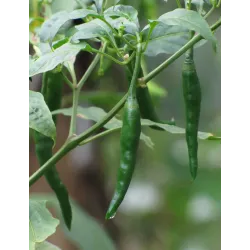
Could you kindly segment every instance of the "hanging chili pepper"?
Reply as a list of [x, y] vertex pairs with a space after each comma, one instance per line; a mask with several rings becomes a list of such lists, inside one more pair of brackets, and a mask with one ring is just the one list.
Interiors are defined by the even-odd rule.
[[125, 104], [123, 118], [123, 125], [121, 130], [120, 145], [121, 149], [120, 162], [120, 167], [118, 173], [118, 177], [115, 192], [106, 214], [106, 219], [110, 219], [114, 217], [117, 210], [124, 198], [130, 184], [134, 170], [136, 162], [137, 149], [138, 149], [141, 130], [140, 111], [136, 96], [136, 85], [139, 73], [140, 68], [141, 50], [141, 46], [140, 42], [137, 46], [137, 51], [133, 74], [129, 90], [127, 99]]
[[201, 89], [199, 80], [197, 74], [193, 57], [193, 47], [186, 52], [183, 66], [182, 71], [182, 76], [183, 94], [185, 103], [186, 123], [186, 140], [188, 148], [189, 160], [189, 166], [192, 178], [195, 179], [197, 174], [198, 164], [198, 128], [200, 115], [201, 95]]
[[[62, 74], [60, 73], [47, 72], [43, 74], [42, 88], [41, 92], [43, 95], [48, 108], [52, 111], [59, 109], [60, 107], [62, 92], [63, 81]], [[45, 177], [48, 183], [56, 195], [60, 205], [62, 213], [66, 225], [70, 230], [72, 218], [72, 214], [71, 205], [70, 205], [68, 192], [61, 180], [55, 166], [54, 166], [45, 173]], [[41, 166], [46, 163], [52, 156], [52, 150], [54, 142], [51, 138], [47, 137], [40, 133], [35, 131], [34, 133], [34, 137], [36, 153], [40, 167]], [[53, 116], [54, 123], [56, 124], [56, 116]]]

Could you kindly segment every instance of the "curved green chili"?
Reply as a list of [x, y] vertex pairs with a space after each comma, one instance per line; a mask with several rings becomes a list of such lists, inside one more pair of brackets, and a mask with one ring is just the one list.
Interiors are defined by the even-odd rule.
[[[59, 109], [60, 107], [62, 92], [63, 81], [63, 77], [61, 73], [47, 72], [43, 74], [42, 91], [41, 91], [43, 95], [48, 108], [52, 111]], [[60, 205], [62, 213], [66, 225], [70, 230], [72, 218], [72, 214], [71, 205], [70, 205], [68, 192], [66, 188], [60, 179], [60, 178], [55, 166], [54, 166], [45, 173], [45, 177], [48, 183], [56, 195]], [[47, 162], [52, 156], [52, 150], [54, 142], [51, 138], [47, 137], [42, 134], [36, 132], [34, 133], [35, 149], [39, 164], [41, 166]], [[56, 116], [53, 116], [54, 123], [56, 124]]]
[[140, 111], [136, 96], [136, 85], [140, 68], [141, 50], [141, 46], [140, 42], [137, 46], [136, 60], [135, 62], [133, 74], [129, 90], [127, 99], [125, 104], [123, 118], [123, 125], [121, 131], [120, 145], [121, 149], [120, 163], [120, 167], [118, 173], [118, 178], [114, 195], [110, 204], [108, 210], [106, 214], [106, 219], [110, 219], [114, 217], [117, 210], [124, 198], [127, 191], [133, 175], [134, 169], [136, 162], [136, 156], [140, 138], [141, 128], [140, 115]]
[[188, 148], [189, 160], [189, 166], [191, 175], [194, 180], [197, 174], [198, 164], [198, 138], [197, 140], [199, 121], [200, 116], [201, 94], [201, 89], [199, 80], [197, 74], [193, 57], [193, 47], [186, 52], [183, 66], [182, 71], [182, 76], [183, 94], [185, 103], [186, 123], [186, 140]]
[[[147, 86], [138, 86], [136, 90], [136, 94], [140, 110], [141, 116], [142, 118], [151, 120], [151, 121], [164, 124], [175, 125], [175, 121], [166, 121], [160, 120], [155, 110], [154, 104], [150, 94]], [[133, 68], [133, 64], [131, 63], [130, 63], [126, 71], [126, 75], [129, 82], [131, 79], [131, 73]], [[153, 129], [163, 131], [165, 130], [161, 128], [156, 126], [149, 126]], [[141, 67], [140, 68], [138, 78], [142, 78], [143, 76], [143, 71]]]

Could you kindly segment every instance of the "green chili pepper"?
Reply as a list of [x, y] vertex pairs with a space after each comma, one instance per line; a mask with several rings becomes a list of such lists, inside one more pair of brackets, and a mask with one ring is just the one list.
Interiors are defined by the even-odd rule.
[[197, 155], [198, 151], [198, 140], [197, 140], [199, 120], [200, 116], [201, 94], [201, 89], [199, 80], [197, 74], [193, 57], [193, 47], [187, 51], [185, 55], [185, 59], [182, 70], [182, 76], [183, 94], [185, 103], [186, 123], [186, 140], [188, 148], [189, 160], [189, 166], [192, 178], [195, 179], [197, 174], [198, 164], [198, 159]]
[[[142, 86], [138, 86], [138, 88], [136, 90], [136, 94], [140, 110], [141, 116], [142, 118], [150, 120], [154, 122], [160, 123], [164, 124], [175, 125], [175, 122], [173, 121], [164, 121], [160, 120], [155, 110], [154, 104], [150, 94], [147, 86], [141, 87]], [[131, 79], [131, 75], [132, 67], [133, 69], [131, 62], [128, 66], [127, 72], [126, 74], [129, 81]], [[165, 130], [161, 128], [156, 126], [149, 126], [153, 129], [163, 131]], [[140, 69], [138, 78], [142, 78], [143, 76], [143, 72], [141, 66]]]
[[[60, 178], [55, 166], [54, 166], [45, 173], [45, 177], [48, 183], [56, 195], [60, 205], [62, 213], [66, 225], [70, 230], [72, 218], [72, 214], [71, 205], [70, 205], [68, 192], [66, 188], [60, 179]], [[60, 108], [62, 92], [63, 81], [62, 74], [58, 73], [47, 72], [43, 74], [42, 93], [44, 97], [46, 103], [51, 112]], [[36, 153], [40, 167], [52, 157], [52, 149], [54, 143], [52, 139], [41, 134], [35, 131], [34, 136], [35, 145]], [[56, 116], [53, 116], [54, 123], [56, 124]]]
[[123, 118], [123, 125], [121, 131], [120, 145], [121, 149], [120, 163], [120, 167], [118, 173], [118, 178], [114, 195], [106, 214], [106, 219], [110, 219], [114, 217], [117, 210], [124, 198], [127, 191], [133, 175], [134, 169], [136, 162], [136, 156], [140, 138], [141, 128], [140, 115], [140, 111], [136, 96], [136, 86], [137, 80], [139, 73], [140, 68], [141, 50], [141, 44], [138, 44], [136, 59], [132, 78], [129, 90], [128, 97], [125, 104]]

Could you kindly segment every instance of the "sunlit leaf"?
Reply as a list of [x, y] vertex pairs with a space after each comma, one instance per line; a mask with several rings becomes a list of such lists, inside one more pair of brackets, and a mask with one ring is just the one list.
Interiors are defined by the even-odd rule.
[[43, 95], [39, 92], [29, 91], [29, 127], [44, 135], [49, 137], [55, 140], [56, 134], [56, 128], [52, 118], [51, 112], [45, 102]]
[[71, 12], [63, 11], [58, 12], [52, 15], [50, 19], [46, 20], [41, 27], [39, 34], [42, 43], [43, 42], [47, 42], [52, 43], [53, 40], [55, 36], [58, 32], [59, 30], [67, 21], [77, 19], [84, 18], [90, 15], [95, 16], [99, 16], [97, 15], [99, 14], [92, 10], [86, 9], [79, 9]]
[[[175, 53], [177, 51], [189, 41], [189, 36], [188, 31], [185, 27], [169, 25], [162, 23], [158, 23], [154, 29], [149, 39], [149, 41], [145, 54], [149, 56], [155, 56], [162, 53], [171, 54]], [[149, 29], [149, 25], [143, 29], [142, 33], [143, 41], [144, 41], [143, 46], [145, 46], [145, 41], [147, 40]]]
[[[30, 198], [29, 203], [29, 248], [30, 250], [34, 250], [39, 249], [38, 247], [37, 249], [37, 244], [44, 242], [48, 237], [54, 233], [55, 233], [57, 227], [59, 223], [59, 220], [53, 217], [49, 211], [46, 207], [46, 201], [44, 200], [37, 201]], [[45, 249], [46, 248], [39, 248], [41, 249]], [[51, 250], [53, 249], [52, 247]]]
[[[103, 226], [98, 223], [95, 219], [87, 214], [75, 201], [71, 199], [70, 202], [72, 205], [73, 218], [70, 232], [63, 223], [63, 219], [60, 225], [64, 231], [66, 237], [77, 246], [77, 249], [104, 250], [116, 250], [115, 246], [108, 234], [105, 230]], [[55, 208], [57, 214], [61, 217], [60, 209], [59, 205], [55, 196], [51, 194], [31, 194], [32, 199], [39, 201], [45, 199], [49, 201], [53, 208]]]
[[117, 5], [109, 8], [104, 12], [105, 19], [115, 28], [118, 29], [124, 26], [124, 29], [126, 32], [134, 34], [136, 32], [138, 32], [139, 28], [138, 14], [137, 10], [132, 7], [132, 6], [121, 5]]
[[101, 13], [103, 2], [103, 0], [93, 0], [93, 2], [94, 2], [96, 7], [99, 13], [100, 11]]
[[72, 38], [72, 42], [77, 42], [82, 39], [88, 39], [100, 37], [104, 37], [106, 38], [114, 44], [115, 44], [115, 39], [114, 39], [112, 31], [108, 25], [101, 20], [97, 19], [95, 19], [91, 21], [86, 23], [75, 26], [75, 27], [78, 31], [74, 34]]
[[207, 40], [212, 42], [214, 47], [215, 47], [217, 42], [215, 37], [212, 33], [210, 29], [208, 24], [203, 17], [202, 17], [196, 12], [191, 10], [181, 9], [180, 8], [164, 14], [159, 17], [158, 21], [162, 22], [168, 25], [177, 25], [194, 31], [200, 34]]
[[30, 63], [29, 72], [29, 76], [33, 76], [38, 74], [52, 70], [55, 68], [60, 64], [70, 61], [82, 50], [91, 52], [91, 46], [84, 42], [80, 42], [82, 43], [75, 44], [67, 43], [55, 50], [45, 54], [40, 57], [36, 60], [31, 61]]
[[45, 241], [41, 243], [37, 243], [35, 249], [36, 250], [60, 250], [60, 248], [54, 245], [47, 241]]
[[[78, 117], [80, 118], [92, 120], [97, 122], [98, 121], [102, 119], [107, 114], [103, 109], [96, 107], [92, 107], [86, 108], [78, 107], [77, 114]], [[144, 126], [152, 126], [154, 125], [159, 127], [170, 133], [175, 134], [185, 134], [185, 129], [177, 126], [159, 123], [154, 122], [146, 119], [141, 119], [141, 125]], [[122, 126], [122, 121], [117, 119], [118, 118], [113, 117], [108, 123], [103, 126], [108, 129], [121, 128]], [[215, 137], [212, 133], [202, 132], [198, 132], [198, 138], [204, 140], [220, 140], [220, 137]], [[72, 108], [65, 108], [67, 109], [62, 109], [52, 112], [53, 116], [55, 114], [62, 114], [67, 116], [71, 116], [72, 112]]]

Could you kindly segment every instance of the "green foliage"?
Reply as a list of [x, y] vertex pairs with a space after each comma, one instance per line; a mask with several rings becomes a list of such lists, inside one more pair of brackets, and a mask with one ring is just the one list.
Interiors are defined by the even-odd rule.
[[[103, 109], [96, 107], [92, 107], [86, 108], [78, 107], [77, 110], [77, 117], [84, 119], [91, 120], [97, 122], [103, 119], [107, 114]], [[112, 132], [116, 131], [122, 127], [122, 121], [118, 119], [114, 116], [110, 121], [105, 124], [104, 127]], [[53, 115], [60, 114], [62, 114], [66, 116], [72, 116], [72, 108], [65, 108], [67, 109], [62, 109], [52, 112]], [[153, 148], [153, 143], [151, 139], [143, 133], [142, 132], [140, 138], [148, 147]]]
[[[37, 250], [48, 249], [44, 247], [50, 245], [49, 243], [44, 243], [45, 240], [56, 231], [56, 228], [59, 224], [59, 220], [54, 218], [50, 213], [46, 207], [46, 201], [38, 201], [31, 199], [30, 198], [29, 205], [29, 250]], [[51, 250], [53, 249], [59, 249], [55, 247], [54, 248], [51, 245]]]
[[39, 243], [37, 244], [35, 250], [59, 250], [61, 249], [47, 241], [43, 241], [45, 242]]
[[216, 47], [216, 40], [209, 27], [207, 23], [197, 12], [190, 10], [181, 9], [177, 9], [175, 10], [164, 14], [158, 18], [158, 21], [162, 22], [169, 25], [175, 25], [184, 27], [191, 30], [195, 31], [200, 34], [207, 40], [212, 42], [214, 47], [215, 45]]
[[[140, 47], [139, 58], [143, 55], [154, 57], [160, 54], [170, 54], [169, 58], [139, 79], [133, 80], [141, 88], [145, 88], [147, 83], [151, 92], [160, 97], [167, 96], [163, 88], [155, 85], [152, 79], [180, 57], [191, 47], [197, 48], [202, 46], [209, 40], [216, 49], [217, 42], [213, 33], [220, 25], [220, 19], [210, 27], [204, 17], [204, 1], [192, 1], [192, 6], [196, 5], [197, 11], [182, 9], [178, 0], [177, 3], [179, 8], [161, 15], [158, 19], [156, 11], [146, 11], [146, 15], [149, 20], [144, 28], [140, 27], [139, 19], [141, 10], [138, 1], [134, 2], [137, 8], [127, 5], [117, 5], [117, 0], [108, 1], [96, 0], [92, 1], [76, 0], [81, 9], [72, 10], [72, 3], [62, 1], [63, 7], [59, 7], [64, 11], [56, 11], [55, 3], [39, 3], [39, 7], [43, 7], [45, 11], [38, 12], [36, 6], [32, 6], [30, 21], [30, 42], [35, 52], [29, 59], [30, 66], [29, 78], [50, 71], [59, 72], [73, 92], [72, 97], [72, 107], [55, 111], [52, 114], [63, 114], [70, 117], [70, 124], [69, 137], [63, 146], [30, 177], [30, 185], [47, 173], [59, 160], [73, 149], [110, 133], [121, 129], [124, 125], [118, 114], [126, 102], [128, 93], [123, 96], [109, 92], [107, 96], [100, 92], [96, 92], [93, 96], [81, 92], [83, 86], [89, 78], [101, 57], [103, 62], [109, 60], [123, 66], [133, 75], [136, 67], [132, 64], [136, 49]], [[70, 232], [66, 231], [68, 237], [83, 249], [107, 249], [111, 250], [115, 248], [112, 242], [105, 234], [99, 225], [85, 214], [78, 210], [74, 206], [72, 227]], [[31, 201], [30, 206], [30, 234], [30, 249], [58, 249], [46, 241], [47, 237], [54, 233], [59, 221], [52, 218], [44, 203]], [[41, 94], [30, 90], [29, 121], [30, 128], [55, 140], [56, 130], [51, 114]], [[81, 51], [100, 54], [96, 56], [83, 76], [78, 80], [74, 65], [75, 59]], [[144, 119], [140, 119], [141, 126], [162, 128], [161, 135], [166, 131], [173, 135], [183, 135], [187, 132], [182, 127], [159, 123]], [[78, 106], [78, 102], [83, 99], [92, 102], [97, 106], [104, 101], [114, 107], [107, 113], [98, 107], [83, 108]], [[91, 120], [96, 122], [92, 127], [77, 135], [76, 130], [76, 121], [77, 117]], [[198, 138], [202, 140], [215, 140], [220, 141], [221, 138], [210, 133], [198, 132]], [[150, 148], [157, 147], [145, 133], [140, 133], [140, 139]], [[142, 6], [154, 6], [155, 1], [146, 1]], [[194, 38], [189, 41], [189, 31], [197, 32]], [[102, 70], [101, 79], [106, 78], [107, 70]], [[82, 21], [82, 24], [74, 26], [72, 20]], [[95, 49], [94, 41], [101, 45], [99, 51]], [[128, 130], [128, 134], [126, 143], [130, 143], [131, 137]], [[106, 128], [105, 132], [98, 132], [102, 128]], [[208, 17], [213, 10], [212, 8], [207, 14]], [[39, 219], [43, 224], [38, 225]], [[157, 137], [157, 133], [151, 135]], [[159, 152], [155, 149], [154, 154]], [[130, 62], [131, 67], [127, 67]], [[122, 154], [125, 158], [127, 154]]]
[[[155, 28], [153, 30], [148, 42], [148, 45], [146, 50], [145, 53], [147, 56], [156, 56], [161, 53], [172, 54], [176, 52], [177, 51], [188, 42], [188, 29], [183, 26], [182, 25], [178, 26], [169, 25], [162, 22], [162, 23], [157, 24]], [[146, 26], [142, 31], [143, 40], [146, 41], [147, 38], [149, 33], [150, 27]], [[144, 44], [146, 43], [145, 41]]]
[[[85, 250], [83, 249], [100, 250], [98, 249], [107, 250], [114, 250], [116, 249], [112, 241], [105, 230], [103, 228], [96, 220], [87, 214], [87, 212], [82, 209], [75, 201], [71, 199], [70, 202], [72, 206], [73, 217], [71, 230], [69, 231], [64, 223], [60, 223], [61, 228], [65, 232], [65, 236], [71, 241], [75, 243], [80, 249]], [[61, 220], [62, 216], [60, 207], [55, 196], [47, 194], [34, 194], [36, 195], [31, 195], [32, 199], [38, 203], [45, 199], [49, 201], [50, 206], [52, 206], [56, 211], [56, 213]]]
[[91, 48], [86, 42], [82, 42], [78, 44], [74, 44], [68, 43], [64, 44], [57, 49], [52, 52], [44, 54], [36, 60], [33, 60], [30, 64], [30, 68], [29, 75], [30, 77], [40, 73], [42, 73], [55, 69], [57, 66], [66, 62], [69, 62], [76, 57], [77, 54], [82, 50], [91, 52]]
[[[97, 122], [104, 118], [107, 114], [103, 109], [96, 107], [87, 107], [89, 108], [78, 107], [77, 110], [77, 117], [80, 118], [90, 120]], [[142, 126], [146, 126], [148, 127], [153, 125], [157, 126], [170, 133], [175, 134], [185, 134], [185, 129], [177, 126], [159, 123], [155, 122], [145, 119], [141, 119], [141, 124]], [[114, 117], [103, 126], [107, 129], [113, 130], [120, 129], [122, 126], [122, 121]], [[203, 132], [199, 132], [198, 134], [198, 138], [202, 140], [220, 140], [220, 137], [215, 136], [211, 133]], [[71, 116], [72, 114], [72, 108], [64, 108], [66, 109], [62, 109], [55, 111], [54, 110], [51, 115], [62, 114], [66, 116]], [[141, 135], [141, 139], [147, 144], [145, 145], [152, 147], [153, 143], [147, 139], [150, 137], [148, 137], [143, 135], [143, 132]]]
[[115, 44], [115, 39], [114, 39], [112, 31], [108, 25], [102, 21], [98, 19], [95, 19], [91, 21], [90, 22], [75, 26], [78, 31], [74, 34], [72, 38], [72, 42], [76, 42], [81, 39], [88, 39], [95, 38], [99, 37], [99, 38], [103, 37], [107, 39], [113, 44]]
[[55, 125], [53, 121], [51, 113], [44, 100], [43, 95], [37, 92], [31, 91], [29, 91], [29, 127], [46, 136], [52, 138], [55, 142], [56, 134], [56, 130]]

